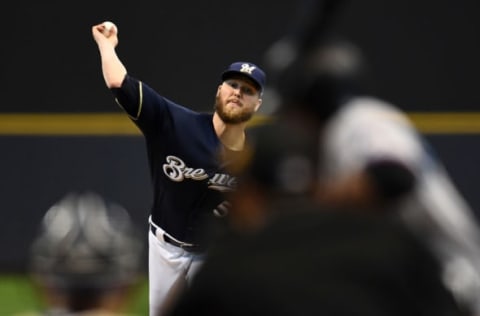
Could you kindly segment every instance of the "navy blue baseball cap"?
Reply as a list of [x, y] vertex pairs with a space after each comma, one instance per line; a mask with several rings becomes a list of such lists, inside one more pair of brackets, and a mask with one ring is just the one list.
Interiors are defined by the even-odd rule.
[[228, 79], [235, 75], [240, 75], [245, 76], [250, 79], [256, 84], [258, 89], [263, 92], [266, 82], [266, 76], [264, 71], [256, 65], [252, 63], [248, 62], [234, 62], [223, 72], [221, 77], [223, 81]]

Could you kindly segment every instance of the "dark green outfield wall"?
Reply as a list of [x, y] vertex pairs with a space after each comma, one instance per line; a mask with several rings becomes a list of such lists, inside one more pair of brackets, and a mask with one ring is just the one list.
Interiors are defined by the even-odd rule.
[[[210, 109], [219, 73], [233, 60], [252, 60], [261, 64], [264, 51], [290, 28], [289, 22], [299, 0], [245, 0], [241, 2], [180, 0], [172, 1], [152, 1], [146, 0], [106, 2], [88, 0], [64, 1], [28, 1], [11, 2], [11, 8], [0, 12], [1, 47], [0, 54], [0, 71], [2, 98], [1, 111], [36, 111], [109, 111], [113, 109], [110, 96], [103, 86], [96, 46], [91, 36], [90, 26], [100, 21], [111, 20], [118, 24], [120, 39], [118, 51], [131, 73], [139, 77], [175, 100], [197, 109]], [[476, 0], [349, 0], [333, 26], [334, 32], [358, 44], [364, 51], [370, 63], [376, 89], [379, 95], [386, 98], [408, 110], [478, 110], [480, 102], [478, 83], [480, 47], [480, 2]]]
[[[120, 39], [118, 52], [132, 74], [142, 79], [172, 99], [197, 110], [210, 110], [219, 74], [233, 60], [250, 60], [262, 65], [265, 49], [288, 30], [290, 17], [299, 0], [276, 1], [246, 0], [241, 2], [213, 1], [130, 1], [106, 2], [88, 1], [17, 1], [0, 13], [0, 77], [2, 100], [0, 104], [0, 113], [101, 112], [120, 112], [103, 83], [97, 49], [91, 35], [90, 26], [105, 19], [118, 23]], [[480, 70], [480, 3], [476, 0], [362, 0], [349, 3], [334, 25], [334, 32], [358, 44], [364, 51], [372, 69], [371, 85], [380, 96], [411, 112], [480, 112], [479, 74]], [[147, 211], [151, 195], [143, 140], [137, 136], [62, 136], [60, 130], [59, 135], [0, 135], [0, 197], [2, 214], [0, 222], [0, 267], [3, 271], [22, 270], [25, 263], [26, 251], [42, 213], [69, 190], [92, 189], [118, 201], [128, 208], [141, 228], [146, 228]], [[478, 193], [480, 152], [479, 148], [480, 134], [446, 134], [426, 135], [445, 163], [454, 180], [476, 210], [480, 210], [480, 198]]]

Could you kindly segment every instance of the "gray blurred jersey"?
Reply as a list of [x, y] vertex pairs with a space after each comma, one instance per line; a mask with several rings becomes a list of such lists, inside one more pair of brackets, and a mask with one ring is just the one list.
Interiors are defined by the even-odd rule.
[[370, 97], [361, 97], [353, 99], [343, 106], [328, 123], [323, 135], [323, 156], [325, 160], [320, 175], [323, 179], [339, 179], [356, 173], [364, 169], [368, 162], [386, 159], [400, 161], [411, 169], [418, 177], [417, 189], [397, 205], [403, 218], [422, 238], [427, 241], [443, 262], [445, 281], [459, 299], [474, 308], [475, 312], [480, 312], [480, 235], [478, 221], [469, 205], [454, 186], [441, 162], [436, 157], [404, 113], [389, 103]]

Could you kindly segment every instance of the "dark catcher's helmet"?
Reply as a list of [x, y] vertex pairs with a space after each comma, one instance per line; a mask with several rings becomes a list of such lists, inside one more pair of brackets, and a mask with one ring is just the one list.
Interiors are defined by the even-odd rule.
[[30, 256], [30, 270], [37, 281], [42, 285], [67, 292], [88, 289], [109, 289], [130, 284], [136, 280], [141, 266], [143, 245], [127, 211], [119, 205], [106, 200], [97, 194], [90, 193], [70, 193], [49, 209], [44, 216], [39, 233], [32, 246]]

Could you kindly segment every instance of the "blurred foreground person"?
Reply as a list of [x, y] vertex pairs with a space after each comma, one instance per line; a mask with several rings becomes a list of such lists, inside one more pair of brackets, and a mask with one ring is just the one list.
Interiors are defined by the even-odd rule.
[[209, 251], [205, 263], [193, 280], [192, 285], [180, 298], [169, 315], [278, 315], [367, 315], [371, 316], [418, 315], [466, 315], [460, 310], [451, 294], [442, 283], [439, 264], [427, 247], [405, 228], [404, 224], [385, 209], [329, 208], [326, 204], [319, 208], [319, 203], [311, 197], [316, 181], [316, 149], [301, 129], [290, 129], [280, 122], [258, 128], [249, 156], [237, 162], [238, 188], [232, 195], [232, 208], [229, 219], [231, 228]]
[[125, 315], [120, 312], [125, 311], [136, 286], [141, 269], [142, 242], [126, 210], [119, 205], [111, 202], [94, 193], [70, 193], [48, 210], [43, 219], [39, 233], [32, 246], [30, 256], [30, 269], [33, 279], [44, 299], [47, 309], [43, 315]]
[[279, 114], [293, 118], [292, 112], [309, 119], [319, 132], [322, 163], [319, 173], [320, 184], [316, 197], [324, 203], [338, 207], [373, 208], [388, 209], [402, 219], [417, 236], [426, 242], [442, 263], [442, 274], [444, 281], [460, 303], [475, 314], [480, 316], [480, 237], [478, 221], [468, 204], [456, 189], [440, 160], [403, 112], [393, 105], [367, 93], [362, 86], [366, 68], [361, 52], [351, 43], [335, 40], [329, 41], [325, 40], [309, 51], [287, 70], [280, 86], [284, 99], [284, 105]]
[[363, 82], [366, 78], [367, 69], [360, 52], [357, 47], [345, 41], [331, 39], [320, 43], [296, 61], [285, 71], [279, 85], [283, 100], [278, 115], [293, 128], [307, 128], [318, 136], [321, 160], [318, 174], [321, 187], [317, 192], [322, 200], [331, 202], [340, 206], [373, 207], [391, 206], [393, 202], [414, 191], [417, 184], [417, 166], [422, 157], [422, 141], [405, 114], [391, 104], [367, 94]]

